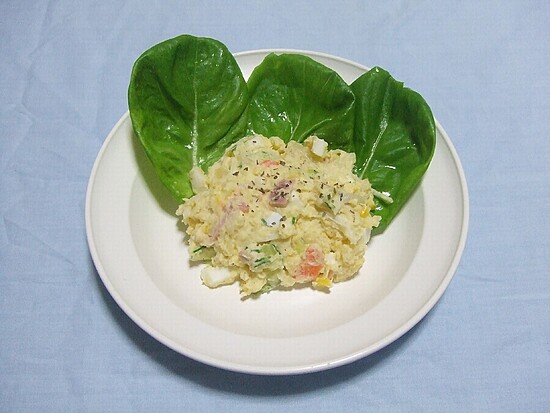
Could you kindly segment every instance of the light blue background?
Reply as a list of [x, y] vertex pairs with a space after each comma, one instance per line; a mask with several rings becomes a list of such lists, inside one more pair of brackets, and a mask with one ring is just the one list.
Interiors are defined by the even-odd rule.
[[[0, 411], [77, 411], [81, 412], [196, 411], [359, 411], [426, 412], [507, 411], [540, 412], [550, 410], [550, 3], [543, 1], [408, 1], [386, 2], [346, 1], [113, 1], [1, 1], [0, 6]], [[257, 377], [218, 370], [183, 357], [150, 338], [123, 313], [102, 286], [87, 250], [84, 219], [85, 188], [94, 160], [108, 132], [127, 109], [126, 93], [132, 64], [142, 51], [160, 41], [184, 33], [213, 37], [225, 43], [234, 52], [262, 48], [298, 48], [333, 54], [370, 66], [380, 65], [424, 96], [453, 141], [464, 166], [470, 190], [470, 230], [465, 252], [454, 279], [442, 299], [419, 325], [388, 348], [350, 365], [310, 375], [283, 377]]]

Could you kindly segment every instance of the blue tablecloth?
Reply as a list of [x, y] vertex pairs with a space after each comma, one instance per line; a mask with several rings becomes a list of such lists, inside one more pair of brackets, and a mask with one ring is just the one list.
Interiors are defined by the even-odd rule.
[[[544, 1], [463, 2], [265, 1], [216, 2], [212, 1], [9, 1], [0, 2], [0, 411], [136, 412], [141, 411], [404, 411], [507, 411], [540, 412], [550, 410], [550, 35], [550, 4]], [[166, 348], [135, 325], [116, 304], [100, 281], [87, 249], [84, 215], [85, 192], [92, 165], [108, 132], [127, 109], [127, 88], [133, 61], [149, 46], [182, 33], [219, 38], [232, 52], [268, 48], [295, 48], [337, 55], [369, 66], [380, 65], [424, 96], [453, 141], [465, 169], [470, 195], [470, 228], [466, 248], [454, 278], [440, 302], [418, 326], [386, 348], [353, 364], [314, 374], [276, 377], [239, 374], [204, 365]]]

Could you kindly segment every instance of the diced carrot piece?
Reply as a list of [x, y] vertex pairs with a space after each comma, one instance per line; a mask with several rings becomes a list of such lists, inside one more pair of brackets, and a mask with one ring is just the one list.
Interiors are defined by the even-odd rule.
[[321, 272], [323, 268], [324, 264], [324, 256], [321, 250], [314, 246], [311, 246], [307, 248], [302, 261], [297, 271], [296, 278], [302, 280], [313, 280], [317, 278]]

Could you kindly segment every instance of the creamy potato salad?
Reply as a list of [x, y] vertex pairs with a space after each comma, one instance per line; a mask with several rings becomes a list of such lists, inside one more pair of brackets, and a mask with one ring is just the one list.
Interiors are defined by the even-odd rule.
[[372, 228], [378, 225], [379, 218], [370, 214], [374, 208], [373, 193], [369, 182], [354, 175], [352, 171], [356, 155], [339, 150], [329, 150], [326, 142], [314, 136], [308, 138], [301, 144], [292, 140], [286, 145], [280, 138], [255, 135], [244, 138], [226, 150], [224, 155], [205, 173], [197, 166], [190, 171], [190, 179], [196, 195], [184, 201], [177, 211], [188, 228], [190, 260], [208, 262], [201, 274], [202, 282], [210, 288], [239, 282], [242, 295], [247, 296], [266, 292], [276, 288], [289, 288], [301, 284], [309, 284], [315, 288], [328, 290], [334, 282], [344, 281], [354, 276], [363, 264], [366, 246]]

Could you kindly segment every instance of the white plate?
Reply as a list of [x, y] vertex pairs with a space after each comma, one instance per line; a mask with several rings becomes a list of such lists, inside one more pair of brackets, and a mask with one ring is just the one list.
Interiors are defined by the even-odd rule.
[[[109, 134], [98, 155], [88, 184], [86, 204], [86, 224], [89, 247], [98, 272], [107, 289], [126, 314], [154, 338], [180, 353], [205, 363], [234, 371], [262, 374], [285, 374], [311, 372], [348, 363], [375, 352], [397, 339], [421, 320], [443, 294], [455, 271], [464, 247], [468, 223], [468, 198], [465, 177], [456, 152], [441, 125], [437, 122], [437, 142], [434, 158], [420, 186], [401, 213], [383, 234], [371, 240], [364, 267], [354, 279], [335, 285], [329, 294], [307, 289], [300, 289], [292, 292], [274, 291], [255, 300], [241, 300], [236, 285], [212, 290], [202, 285], [199, 277], [200, 267], [189, 263], [182, 227], [174, 213], [177, 205], [158, 181], [133, 132], [127, 112]], [[286, 51], [306, 54], [339, 72], [348, 83], [367, 70], [364, 66], [329, 55], [302, 51]], [[236, 58], [246, 78], [271, 50], [236, 53]]]

